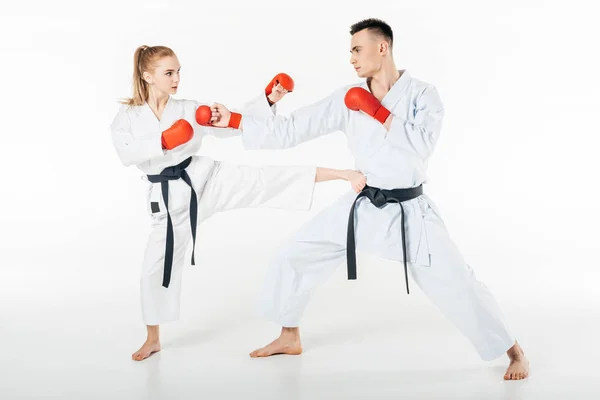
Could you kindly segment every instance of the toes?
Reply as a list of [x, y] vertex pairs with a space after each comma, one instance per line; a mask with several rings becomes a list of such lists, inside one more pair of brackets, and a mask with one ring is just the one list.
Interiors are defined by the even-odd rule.
[[258, 349], [250, 353], [250, 357], [255, 358], [260, 357], [260, 354], [262, 349]]
[[132, 359], [136, 361], [141, 361], [149, 357], [151, 353], [152, 352], [139, 350], [139, 351], [135, 353], [132, 355]]
[[264, 357], [268, 355], [269, 353], [270, 352], [266, 349], [262, 349], [257, 353], [257, 357]]

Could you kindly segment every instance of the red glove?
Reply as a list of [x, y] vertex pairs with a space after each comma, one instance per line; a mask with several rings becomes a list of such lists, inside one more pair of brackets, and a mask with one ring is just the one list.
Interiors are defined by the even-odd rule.
[[163, 148], [169, 150], [188, 142], [193, 136], [193, 129], [189, 122], [184, 119], [179, 119], [169, 128], [162, 133], [161, 140]]
[[242, 118], [242, 114], [234, 112], [231, 112], [230, 120], [229, 121], [228, 126], [229, 128], [238, 129]]
[[202, 126], [209, 126], [211, 125], [210, 121], [212, 117], [212, 113], [210, 107], [206, 105], [202, 105], [197, 108], [195, 115], [195, 118], [197, 123]]
[[[205, 105], [202, 105], [197, 108], [195, 117], [198, 124], [202, 126], [212, 126], [211, 122], [212, 114], [210, 107]], [[242, 118], [242, 116], [240, 113], [232, 112], [230, 118], [228, 125], [229, 128], [238, 129]]]
[[279, 73], [270, 82], [265, 89], [265, 93], [268, 97], [272, 92], [273, 87], [277, 85], [278, 83], [282, 85], [282, 87], [288, 91], [288, 92], [292, 92], [294, 88], [294, 82], [292, 78], [288, 75], [284, 73]]
[[368, 91], [360, 87], [354, 87], [349, 89], [345, 96], [344, 102], [348, 108], [355, 111], [362, 111], [374, 118], [382, 124], [384, 124], [391, 112], [381, 105], [381, 103]]

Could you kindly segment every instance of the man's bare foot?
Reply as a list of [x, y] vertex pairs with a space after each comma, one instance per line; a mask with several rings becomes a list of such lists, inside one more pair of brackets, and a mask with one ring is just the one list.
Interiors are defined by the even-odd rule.
[[250, 357], [255, 358], [262, 357], [266, 357], [279, 354], [294, 355], [300, 355], [302, 351], [298, 328], [283, 328], [280, 337], [264, 347], [256, 350], [250, 353]]
[[141, 361], [147, 358], [154, 353], [161, 351], [159, 340], [147, 340], [138, 351], [132, 354], [132, 360], [137, 361]]
[[527, 378], [529, 374], [529, 361], [525, 356], [523, 350], [517, 342], [515, 342], [515, 345], [508, 350], [507, 354], [510, 360], [510, 363], [504, 376], [504, 380], [521, 380]]

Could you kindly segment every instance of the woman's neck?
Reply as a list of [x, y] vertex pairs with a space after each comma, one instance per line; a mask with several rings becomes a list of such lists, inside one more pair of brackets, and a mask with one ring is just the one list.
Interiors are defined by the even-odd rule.
[[169, 99], [169, 95], [164, 93], [156, 93], [150, 90], [149, 96], [146, 102], [154, 113], [158, 120], [160, 120], [163, 112]]

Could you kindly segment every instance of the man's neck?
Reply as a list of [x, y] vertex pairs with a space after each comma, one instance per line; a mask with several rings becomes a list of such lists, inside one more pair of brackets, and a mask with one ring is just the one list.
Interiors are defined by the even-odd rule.
[[373, 93], [377, 96], [377, 94], [381, 94], [385, 95], [393, 86], [397, 82], [401, 75], [394, 63], [391, 63], [374, 74], [373, 77], [369, 78], [367, 82], [369, 87]]

